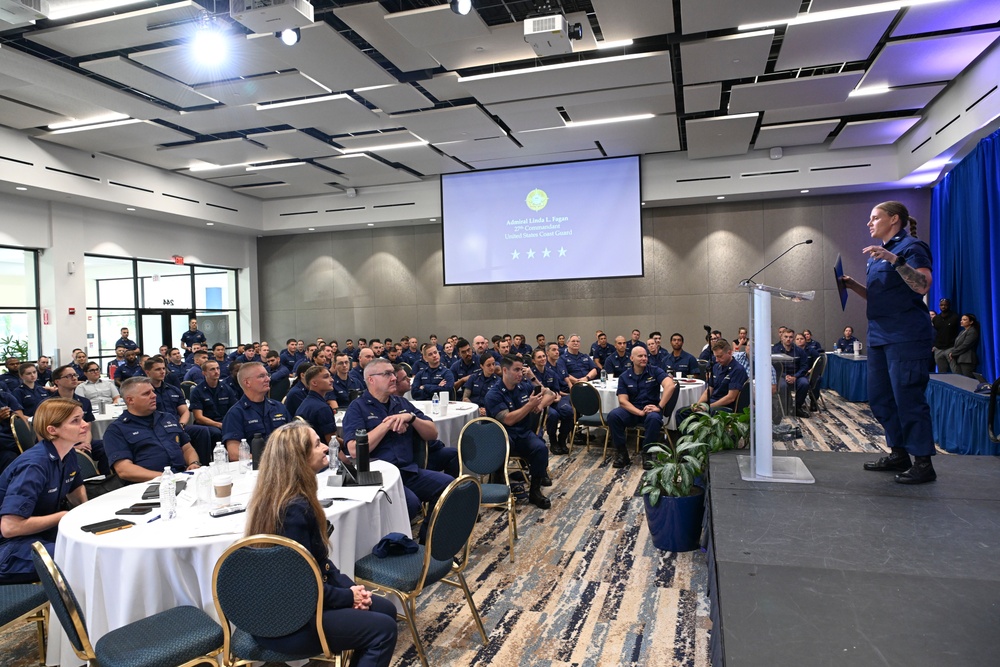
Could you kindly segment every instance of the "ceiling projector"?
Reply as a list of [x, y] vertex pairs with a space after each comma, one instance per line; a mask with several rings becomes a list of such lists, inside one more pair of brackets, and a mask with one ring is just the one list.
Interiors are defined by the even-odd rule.
[[572, 24], [568, 23], [566, 17], [560, 14], [528, 18], [524, 23], [524, 39], [533, 49], [538, 57], [569, 54], [573, 52], [572, 41], [582, 39], [583, 33], [582, 24], [578, 23]]

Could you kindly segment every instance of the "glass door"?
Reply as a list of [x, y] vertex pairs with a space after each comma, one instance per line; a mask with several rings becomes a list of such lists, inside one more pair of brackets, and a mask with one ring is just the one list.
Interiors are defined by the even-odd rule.
[[140, 319], [139, 333], [140, 339], [139, 344], [144, 354], [153, 355], [158, 354], [161, 346], [166, 346], [168, 350], [173, 347], [180, 347], [181, 335], [189, 329], [189, 322], [194, 317], [194, 313], [190, 311], [164, 310], [153, 310], [143, 309], [139, 311]]

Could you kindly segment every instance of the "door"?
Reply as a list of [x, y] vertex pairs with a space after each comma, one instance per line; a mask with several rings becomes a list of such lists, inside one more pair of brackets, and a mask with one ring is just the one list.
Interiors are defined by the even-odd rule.
[[174, 347], [180, 347], [181, 335], [189, 329], [190, 319], [194, 318], [194, 313], [189, 311], [171, 310], [152, 310], [144, 309], [139, 311], [139, 343], [144, 354], [153, 355], [158, 354], [161, 346], [166, 345], [168, 349]]

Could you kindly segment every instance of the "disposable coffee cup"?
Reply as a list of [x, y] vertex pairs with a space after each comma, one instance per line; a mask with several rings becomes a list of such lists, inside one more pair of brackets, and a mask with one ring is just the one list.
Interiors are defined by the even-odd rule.
[[439, 392], [440, 405], [439, 407], [441, 416], [447, 415], [449, 402], [449, 396], [448, 392]]
[[675, 377], [677, 380], [681, 380], [683, 376], [683, 373], [678, 371], [679, 372], [675, 372]]
[[213, 505], [216, 507], [224, 507], [230, 505], [233, 488], [233, 480], [230, 474], [218, 474], [213, 479]]

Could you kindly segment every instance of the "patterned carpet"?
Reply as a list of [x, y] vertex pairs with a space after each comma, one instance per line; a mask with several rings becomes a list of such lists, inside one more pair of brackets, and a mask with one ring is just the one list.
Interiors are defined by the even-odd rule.
[[[443, 584], [425, 590], [417, 607], [417, 625], [431, 665], [508, 666], [532, 665], [537, 667], [631, 665], [702, 667], [709, 664], [708, 639], [711, 630], [706, 593], [707, 576], [704, 553], [662, 553], [651, 545], [638, 492], [642, 471], [638, 464], [617, 471], [602, 459], [600, 447], [576, 448], [572, 455], [550, 458], [552, 510], [543, 511], [529, 505], [519, 506], [515, 564], [509, 562], [506, 514], [486, 510], [474, 533], [474, 545], [467, 577], [490, 640], [484, 647], [461, 591]], [[774, 443], [777, 449], [879, 452], [883, 434], [865, 403], [847, 403], [833, 392], [823, 391], [828, 409], [800, 421], [803, 438]], [[0, 662], [7, 667], [37, 665], [31, 628], [0, 633]], [[401, 625], [393, 667], [420, 665], [405, 623]]]

